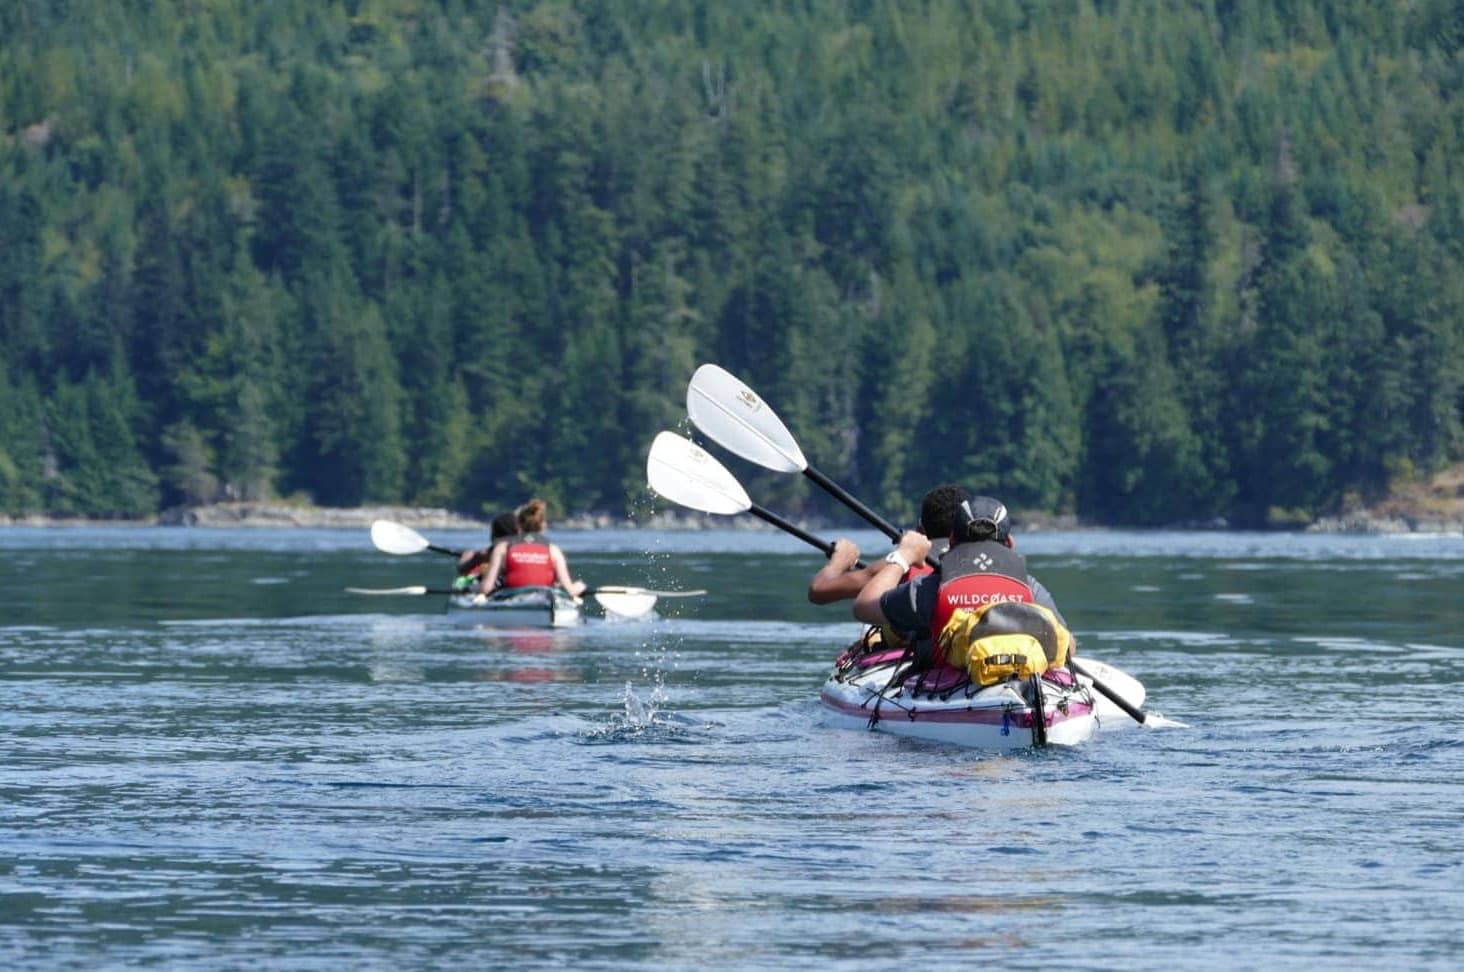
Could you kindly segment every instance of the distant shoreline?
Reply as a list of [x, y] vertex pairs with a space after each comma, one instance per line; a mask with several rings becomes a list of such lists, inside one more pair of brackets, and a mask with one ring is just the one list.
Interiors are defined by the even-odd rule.
[[[78, 528], [149, 527], [356, 529], [369, 529], [374, 520], [391, 520], [419, 530], [490, 530], [490, 521], [442, 508], [392, 506], [372, 506], [338, 508], [279, 502], [234, 502], [170, 509], [154, 517], [121, 520], [35, 515], [12, 517], [0, 514], [0, 527]], [[740, 517], [712, 516], [669, 509], [641, 519], [598, 513], [583, 513], [551, 519], [550, 529], [628, 529], [695, 530], [714, 528], [751, 529], [774, 529], [757, 521]]]
[[[155, 517], [128, 520], [107, 520], [37, 515], [14, 517], [0, 515], [0, 527], [150, 527], [368, 529], [375, 519], [393, 520], [418, 530], [489, 530], [490, 521], [442, 508], [383, 506], [336, 508], [281, 502], [234, 502], [167, 510]], [[640, 519], [601, 513], [582, 513], [553, 519], [550, 526], [565, 529], [635, 529], [678, 530], [731, 529], [770, 530], [774, 528], [752, 518], [698, 514], [679, 510], [666, 510]], [[1385, 513], [1365, 511], [1326, 517], [1296, 529], [1303, 532], [1349, 534], [1464, 533], [1464, 518], [1426, 513], [1406, 514], [1391, 510]], [[1075, 516], [1036, 514], [1015, 517], [1016, 530], [1031, 532], [1126, 529], [1080, 522]], [[805, 529], [836, 533], [869, 528], [844, 522], [795, 521]], [[1200, 525], [1176, 524], [1152, 529], [1229, 532], [1231, 528], [1222, 521]]]

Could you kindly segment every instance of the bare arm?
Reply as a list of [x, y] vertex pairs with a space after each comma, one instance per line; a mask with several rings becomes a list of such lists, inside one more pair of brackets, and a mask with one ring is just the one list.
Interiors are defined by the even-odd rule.
[[482, 594], [491, 594], [495, 589], [503, 566], [507, 544], [502, 540], [493, 545], [488, 561], [488, 568], [483, 572], [479, 590]]
[[896, 551], [905, 560], [905, 566], [885, 561], [879, 563], [874, 575], [857, 595], [852, 610], [853, 616], [864, 623], [883, 626], [888, 621], [880, 605], [882, 595], [900, 584], [909, 565], [921, 562], [930, 549], [930, 540], [917, 531], [907, 531], [900, 539]]
[[486, 551], [474, 549], [463, 552], [459, 557], [457, 563], [457, 572], [459, 576], [467, 575], [475, 568], [487, 561], [488, 557]]
[[550, 549], [551, 558], [556, 574], [557, 583], [572, 594], [577, 597], [588, 587], [584, 582], [572, 579], [567, 565], [567, 561], [559, 547], [551, 544]]
[[857, 569], [853, 568], [859, 558], [859, 548], [851, 541], [841, 538], [834, 541], [829, 562], [814, 575], [809, 584], [808, 593], [809, 601], [816, 604], [825, 604], [854, 598], [879, 569], [877, 565]]

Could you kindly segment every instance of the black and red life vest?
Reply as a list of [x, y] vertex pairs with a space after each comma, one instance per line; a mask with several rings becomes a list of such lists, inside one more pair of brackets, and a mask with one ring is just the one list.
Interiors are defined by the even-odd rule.
[[984, 605], [1010, 601], [1033, 603], [1036, 597], [1027, 580], [1028, 575], [1025, 558], [1004, 544], [996, 541], [978, 541], [960, 544], [952, 548], [941, 558], [939, 571], [940, 583], [930, 631], [932, 642], [938, 644], [941, 634], [952, 615], [959, 608], [975, 609]]
[[553, 586], [557, 576], [552, 559], [551, 549], [547, 539], [527, 534], [517, 539], [509, 541], [505, 553], [502, 587], [511, 588], [539, 586]]

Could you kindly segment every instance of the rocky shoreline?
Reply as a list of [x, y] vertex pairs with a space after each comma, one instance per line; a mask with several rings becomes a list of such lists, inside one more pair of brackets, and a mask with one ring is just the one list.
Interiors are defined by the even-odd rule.
[[1407, 515], [1364, 513], [1354, 513], [1337, 516], [1323, 517], [1305, 528], [1306, 532], [1360, 534], [1464, 534], [1464, 519], [1426, 515]]
[[[37, 515], [12, 517], [0, 514], [0, 527], [123, 527], [154, 526], [220, 528], [261, 528], [368, 529], [376, 519], [391, 520], [419, 530], [489, 530], [489, 520], [442, 508], [387, 506], [335, 508], [293, 503], [235, 502], [169, 509], [155, 517], [129, 520], [105, 520]], [[567, 529], [627, 529], [692, 530], [712, 528], [773, 529], [756, 520], [736, 517], [713, 517], [674, 509], [639, 518], [619, 517], [604, 513], [582, 513], [553, 519], [552, 527]]]
[[[388, 506], [334, 508], [295, 503], [236, 502], [170, 509], [153, 518], [115, 521], [40, 516], [0, 517], [0, 527], [44, 527], [165, 526], [219, 528], [267, 528], [368, 529], [376, 519], [392, 520], [419, 530], [489, 530], [489, 521], [443, 508]], [[1450, 512], [1405, 512], [1395, 509], [1383, 511], [1359, 511], [1319, 519], [1298, 529], [1315, 533], [1362, 534], [1464, 534], [1464, 515]], [[553, 526], [563, 529], [645, 529], [668, 530], [735, 529], [770, 530], [774, 528], [750, 517], [710, 516], [672, 509], [637, 518], [585, 512], [554, 519]], [[1017, 529], [1032, 532], [1058, 530], [1107, 529], [1070, 516], [1033, 514], [1014, 517]], [[835, 533], [853, 528], [849, 522], [797, 521], [799, 526], [812, 531]], [[1224, 521], [1201, 524], [1177, 524], [1166, 529], [1223, 531], [1230, 528]]]

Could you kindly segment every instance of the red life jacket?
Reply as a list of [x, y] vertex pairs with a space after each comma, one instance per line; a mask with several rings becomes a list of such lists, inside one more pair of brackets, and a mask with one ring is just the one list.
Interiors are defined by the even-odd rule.
[[554, 586], [557, 575], [553, 564], [550, 547], [547, 541], [529, 534], [519, 539], [509, 542], [505, 554], [503, 577], [503, 586], [507, 588], [538, 586]]
[[952, 548], [941, 559], [939, 573], [941, 579], [931, 626], [931, 640], [938, 645], [940, 636], [956, 608], [972, 609], [985, 604], [1007, 601], [1034, 602], [1034, 592], [1028, 584], [1025, 558], [1003, 544], [995, 541], [981, 541], [961, 544]]

